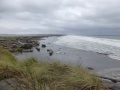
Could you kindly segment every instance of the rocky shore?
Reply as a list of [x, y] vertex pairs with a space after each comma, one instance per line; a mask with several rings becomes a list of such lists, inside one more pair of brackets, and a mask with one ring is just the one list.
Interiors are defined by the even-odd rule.
[[35, 47], [39, 46], [39, 42], [38, 41], [43, 38], [39, 36], [22, 36], [16, 37], [18, 36], [14, 37], [0, 37], [0, 46], [4, 48], [9, 50], [11, 52], [25, 52], [23, 51], [28, 52], [32, 52], [33, 51], [32, 48]]

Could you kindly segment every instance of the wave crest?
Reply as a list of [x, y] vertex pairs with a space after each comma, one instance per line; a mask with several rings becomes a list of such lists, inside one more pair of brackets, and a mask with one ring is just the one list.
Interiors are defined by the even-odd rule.
[[99, 53], [108, 55], [109, 57], [117, 60], [120, 60], [120, 40], [111, 39], [101, 38], [90, 37], [82, 36], [76, 36], [68, 35], [70, 36], [65, 36], [59, 37], [57, 41], [55, 42], [54, 43], [58, 45], [66, 46], [67, 47], [79, 49], [83, 50], [96, 52]]

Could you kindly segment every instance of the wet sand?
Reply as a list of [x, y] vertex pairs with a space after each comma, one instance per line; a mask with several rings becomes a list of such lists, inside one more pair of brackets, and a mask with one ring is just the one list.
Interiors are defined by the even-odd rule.
[[[36, 49], [33, 49], [33, 52], [25, 53], [20, 54], [16, 55], [16, 59], [17, 57], [20, 61], [21, 60], [32, 57], [37, 58], [35, 59], [42, 61], [40, 60], [45, 61], [58, 61], [69, 64], [76, 65], [81, 65], [85, 67], [91, 67], [95, 69], [96, 70], [110, 69], [113, 68], [120, 68], [120, 61], [118, 60], [114, 60], [110, 58], [106, 55], [99, 54], [94, 52], [86, 51], [70, 48], [64, 46], [60, 46], [53, 43], [57, 40], [57, 37], [48, 37], [50, 38], [45, 38], [45, 39], [40, 41], [40, 47], [39, 45], [40, 51], [39, 53]], [[52, 49], [53, 51], [53, 55], [51, 56], [49, 56], [49, 52], [48, 54], [47, 49]], [[46, 48], [42, 48], [41, 45], [44, 44], [46, 45]]]

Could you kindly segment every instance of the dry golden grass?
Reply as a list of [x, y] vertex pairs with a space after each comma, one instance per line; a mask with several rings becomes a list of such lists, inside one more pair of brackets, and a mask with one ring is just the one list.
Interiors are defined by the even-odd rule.
[[59, 62], [53, 62], [49, 63], [41, 62], [36, 62], [38, 61], [32, 58], [22, 61], [18, 61], [6, 50], [0, 49], [0, 80], [8, 79], [13, 78], [10, 80], [14, 79], [14, 82], [10, 83], [8, 83], [12, 85], [13, 90], [106, 90], [106, 89], [99, 79], [94, 75], [91, 74], [86, 70], [81, 67], [75, 67], [68, 65], [62, 64]]

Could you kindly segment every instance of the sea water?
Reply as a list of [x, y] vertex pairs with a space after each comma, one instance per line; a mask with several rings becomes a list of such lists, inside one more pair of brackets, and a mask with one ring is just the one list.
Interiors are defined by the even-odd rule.
[[116, 39], [100, 38], [96, 37], [80, 36], [69, 35], [67, 36], [59, 37], [57, 41], [56, 40], [55, 44], [64, 46], [72, 48], [79, 49], [83, 50], [88, 51], [96, 52], [100, 54], [109, 55], [107, 56], [113, 59], [120, 60], [120, 40]]

